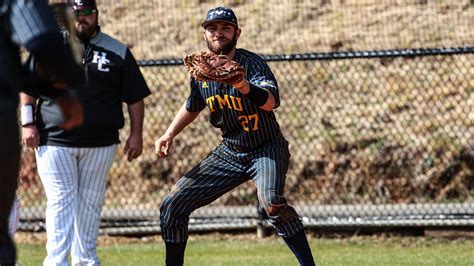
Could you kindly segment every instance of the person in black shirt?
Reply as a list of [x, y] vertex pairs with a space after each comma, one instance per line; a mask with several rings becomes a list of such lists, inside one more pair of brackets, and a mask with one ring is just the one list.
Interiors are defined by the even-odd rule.
[[301, 265], [314, 265], [312, 254], [305, 234], [302, 221], [293, 207], [288, 204], [283, 194], [286, 174], [290, 156], [288, 144], [281, 131], [273, 110], [279, 106], [280, 100], [277, 82], [270, 68], [259, 55], [244, 49], [236, 49], [236, 44], [241, 32], [234, 13], [230, 8], [218, 7], [208, 11], [206, 19], [202, 24], [204, 37], [211, 52], [228, 56], [246, 69], [246, 78], [235, 84], [227, 85], [212, 81], [197, 81], [191, 77], [190, 86], [190, 95], [166, 131], [155, 143], [155, 152], [161, 158], [166, 157], [173, 143], [173, 139], [207, 107], [211, 111], [210, 122], [214, 127], [221, 129], [223, 141], [211, 154], [179, 179], [162, 203], [160, 211], [160, 224], [166, 247], [166, 265], [182, 265], [184, 261], [184, 253], [188, 236], [188, 222], [191, 212], [212, 202], [237, 186], [251, 179], [257, 186], [259, 202], [268, 216], [271, 223], [293, 252]]
[[[22, 140], [28, 146], [34, 148], [40, 177], [47, 195], [46, 225], [47, 237], [45, 265], [67, 265], [69, 253], [73, 265], [99, 265], [100, 261], [96, 253], [96, 243], [99, 230], [101, 209], [104, 201], [106, 186], [106, 178], [115, 157], [119, 142], [119, 131], [124, 125], [124, 116], [122, 110], [122, 102], [127, 104], [130, 121], [130, 134], [124, 145], [124, 153], [130, 162], [142, 154], [142, 128], [144, 116], [144, 99], [150, 92], [136, 61], [127, 46], [101, 31], [97, 21], [99, 12], [95, 0], [71, 1], [68, 2], [75, 15], [75, 26], [83, 53], [83, 65], [86, 78], [84, 84], [74, 91], [84, 107], [84, 122], [82, 126], [70, 131], [64, 131], [56, 125], [60, 116], [55, 105], [48, 96], [42, 94], [35, 88], [26, 88], [21, 97], [22, 104], [33, 104], [37, 110], [35, 124], [22, 127]], [[37, 65], [34, 56], [28, 60], [28, 64], [34, 71]]]
[[[43, 94], [47, 95], [57, 102], [62, 112], [62, 118], [59, 123], [63, 129], [70, 129], [82, 123], [82, 112], [80, 103], [68, 94], [67, 88], [78, 83], [82, 76], [79, 67], [74, 61], [70, 48], [64, 44], [57, 24], [48, 7], [47, 1], [41, 0], [0, 0], [0, 153], [0, 265], [15, 265], [16, 251], [9, 233], [9, 217], [18, 181], [20, 151], [17, 116], [18, 96], [20, 88], [26, 84], [35, 84], [38, 79], [29, 73], [22, 67], [19, 51], [19, 46], [23, 46], [28, 52], [38, 58], [38, 62], [41, 66], [41, 78], [49, 81], [52, 85], [49, 89], [41, 90]], [[33, 119], [30, 115], [25, 119]]]

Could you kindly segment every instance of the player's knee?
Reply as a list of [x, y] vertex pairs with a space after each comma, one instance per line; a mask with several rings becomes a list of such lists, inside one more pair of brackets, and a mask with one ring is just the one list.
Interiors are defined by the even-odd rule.
[[171, 209], [175, 206], [174, 202], [178, 201], [180, 196], [180, 193], [175, 193], [179, 190], [177, 185], [174, 185], [171, 189], [170, 193], [165, 196], [162, 201], [162, 203], [160, 208], [160, 212], [162, 213]]
[[168, 195], [163, 198], [162, 203], [160, 207], [160, 214], [162, 215], [169, 212], [173, 209], [174, 205], [173, 203], [174, 199], [172, 195]]
[[169, 196], [165, 196], [160, 207], [160, 218], [161, 222], [167, 222], [171, 219], [170, 218], [174, 216], [172, 213], [173, 213], [173, 204], [171, 204], [172, 200]]
[[279, 213], [284, 209], [286, 205], [286, 201], [283, 197], [279, 197], [273, 193], [262, 193], [259, 198], [260, 204], [263, 208], [269, 217], [270, 216], [278, 216]]
[[[186, 204], [184, 205], [182, 204], [184, 199], [178, 194], [172, 193], [170, 193], [164, 197], [162, 203], [160, 207], [160, 219], [163, 221], [171, 221], [175, 219], [182, 219], [180, 218], [185, 217], [188, 215], [187, 210], [188, 209]], [[177, 203], [182, 203], [180, 204]]]
[[274, 204], [269, 206], [266, 210], [270, 218], [273, 219], [279, 223], [286, 223], [294, 219], [298, 219], [298, 215], [294, 209], [294, 208], [289, 205], [285, 203], [286, 204]]
[[286, 204], [271, 204], [267, 209], [266, 207], [267, 214], [270, 216], [278, 216], [285, 210], [286, 206], [289, 206]]

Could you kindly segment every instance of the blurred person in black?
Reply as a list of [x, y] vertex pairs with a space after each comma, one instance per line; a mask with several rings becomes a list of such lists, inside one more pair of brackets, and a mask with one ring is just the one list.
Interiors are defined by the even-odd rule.
[[[144, 98], [151, 94], [135, 59], [127, 46], [101, 30], [99, 23], [99, 10], [95, 0], [68, 0], [67, 4], [72, 10], [73, 17], [65, 35], [76, 39], [85, 77], [83, 86], [73, 91], [84, 107], [84, 124], [68, 132], [56, 126], [60, 114], [50, 98], [38, 91], [38, 86], [24, 89], [20, 95], [21, 104], [34, 106], [36, 111], [35, 123], [22, 128], [22, 140], [24, 145], [35, 149], [36, 165], [47, 198], [46, 219], [46, 229], [47, 237], [46, 248], [47, 254], [42, 265], [100, 265], [100, 259], [97, 254], [97, 241], [101, 219], [100, 215], [105, 198], [107, 178], [121, 141], [119, 133], [126, 123], [122, 105], [127, 104], [130, 127], [128, 136], [123, 146], [123, 153], [130, 163], [141, 155], [143, 146], [142, 138], [144, 113]], [[36, 58], [30, 57], [25, 61], [31, 71], [36, 72]]]
[[[77, 100], [68, 93], [68, 88], [76, 86], [81, 83], [83, 75], [79, 66], [75, 63], [70, 49], [64, 42], [58, 26], [50, 10], [46, 0], [0, 0], [0, 184], [0, 265], [15, 265], [16, 251], [12, 240], [9, 234], [9, 216], [18, 182], [20, 151], [20, 142], [17, 116], [18, 98], [18, 92], [23, 87], [33, 86], [41, 80], [46, 80], [54, 85], [41, 92], [49, 95], [56, 100], [63, 114], [63, 120], [61, 126], [65, 129], [71, 129], [81, 124], [83, 120], [82, 107]], [[36, 57], [41, 70], [34, 76], [22, 67], [19, 49], [20, 46], [24, 47], [30, 54]], [[27, 106], [22, 106], [22, 125], [28, 124], [34, 117], [34, 110]]]

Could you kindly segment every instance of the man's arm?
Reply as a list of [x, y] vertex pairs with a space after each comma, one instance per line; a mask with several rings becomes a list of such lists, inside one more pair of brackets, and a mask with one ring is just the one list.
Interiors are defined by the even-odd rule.
[[232, 85], [243, 94], [250, 98], [253, 101], [262, 109], [266, 111], [272, 111], [275, 107], [275, 99], [273, 94], [269, 91], [255, 86], [252, 88], [247, 80], [244, 77], [242, 80], [235, 84]]
[[143, 100], [141, 100], [132, 104], [128, 104], [128, 111], [130, 119], [130, 134], [125, 144], [124, 153], [127, 154], [127, 159], [129, 162], [141, 155], [143, 146], [142, 134], [143, 130], [144, 110], [144, 104]]
[[[186, 104], [183, 104], [176, 115], [172, 122], [169, 126], [165, 133], [155, 142], [155, 152], [160, 158], [164, 158], [168, 155], [173, 142], [174, 137], [175, 137], [201, 113], [199, 112], [191, 112], [186, 109]], [[164, 151], [161, 150], [164, 146]]]

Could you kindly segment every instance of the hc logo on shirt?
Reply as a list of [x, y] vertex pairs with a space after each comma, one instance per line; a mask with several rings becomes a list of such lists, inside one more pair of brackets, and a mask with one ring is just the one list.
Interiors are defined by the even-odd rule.
[[109, 72], [110, 69], [103, 66], [106, 64], [111, 62], [106, 58], [107, 54], [108, 53], [102, 52], [99, 55], [99, 52], [97, 51], [93, 51], [94, 54], [93, 57], [92, 63], [97, 63], [98, 65], [98, 70], [104, 72]]
[[82, 6], [83, 5], [82, 0], [74, 0], [75, 4], [79, 6]]

